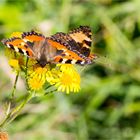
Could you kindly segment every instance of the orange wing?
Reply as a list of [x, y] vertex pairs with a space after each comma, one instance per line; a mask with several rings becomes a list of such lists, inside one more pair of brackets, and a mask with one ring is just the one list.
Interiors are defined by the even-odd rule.
[[28, 46], [22, 39], [17, 37], [13, 37], [13, 38], [8, 39], [4, 40], [6, 39], [2, 40], [2, 42], [3, 44], [7, 46], [7, 47], [12, 49], [16, 51], [17, 52], [21, 53], [30, 57], [34, 56], [33, 55], [33, 52], [32, 51]]
[[60, 32], [55, 34], [48, 38], [47, 39], [48, 44], [51, 46], [56, 48], [59, 52], [58, 56], [56, 53], [55, 61], [58, 62], [62, 63], [83, 64], [88, 64], [92, 63], [92, 62], [95, 57], [90, 53], [90, 49], [92, 41], [91, 36], [92, 36], [91, 29], [87, 26], [80, 26], [80, 27], [71, 31], [67, 34]]
[[32, 48], [35, 42], [38, 42], [46, 38], [41, 34], [34, 31], [30, 31], [32, 32], [23, 32], [20, 39], [20, 37], [15, 37], [8, 39], [6, 39], [2, 40], [2, 43], [7, 46], [7, 47], [12, 49], [16, 51], [17, 52], [21, 53], [30, 57], [34, 57], [34, 52]]
[[86, 26], [80, 26], [80, 27], [73, 30], [69, 32], [69, 36], [74, 40], [75, 40], [75, 41], [79, 46], [79, 48], [78, 48], [81, 54], [82, 54], [87, 57], [90, 55], [90, 50], [91, 52], [90, 48], [92, 43], [92, 33], [90, 27]]
[[22, 39], [26, 42], [37, 42], [42, 40], [45, 39], [45, 36], [40, 33], [34, 32], [36, 31], [33, 31], [29, 32], [23, 32], [22, 37]]
[[79, 64], [83, 65], [88, 63], [88, 60], [87, 62], [86, 58], [81, 57], [79, 53], [79, 55], [73, 51], [72, 51], [66, 48], [69, 46], [63, 45], [62, 46], [61, 42], [59, 43], [51, 39], [47, 39], [47, 43], [50, 44], [48, 45], [57, 49], [56, 54], [56, 56], [54, 58], [54, 63], [68, 63], [75, 64]]

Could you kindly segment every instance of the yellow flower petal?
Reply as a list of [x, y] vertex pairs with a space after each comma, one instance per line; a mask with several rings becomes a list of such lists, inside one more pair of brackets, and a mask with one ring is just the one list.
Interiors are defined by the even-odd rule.
[[59, 83], [58, 81], [55, 85], [56, 86], [58, 91], [66, 92], [67, 93], [74, 92], [78, 92], [80, 89], [80, 76], [79, 75], [76, 71], [72, 73], [67, 72], [63, 73], [65, 72], [62, 73], [59, 79]]
[[61, 74], [61, 73], [58, 69], [54, 68], [53, 69], [47, 72], [46, 75], [46, 80], [52, 85], [58, 82], [59, 81], [59, 77]]
[[75, 65], [69, 64], [58, 64], [56, 65], [61, 68], [59, 69], [63, 72], [68, 72], [72, 73], [76, 71], [75, 67], [73, 66]]
[[11, 35], [11, 37], [17, 37], [21, 38], [21, 36], [23, 32], [13, 32]]
[[16, 59], [10, 59], [9, 61], [9, 65], [15, 69], [19, 69], [19, 61]]
[[42, 68], [43, 67], [38, 67], [34, 69], [35, 70], [31, 69], [29, 70], [28, 75], [28, 84], [30, 88], [30, 89], [35, 90], [40, 90], [43, 86], [46, 81], [46, 74], [48, 69], [46, 67]]
[[28, 79], [28, 84], [31, 90], [35, 90], [36, 91], [42, 89], [43, 85], [44, 85], [45, 81], [41, 80], [37, 77], [32, 77]]

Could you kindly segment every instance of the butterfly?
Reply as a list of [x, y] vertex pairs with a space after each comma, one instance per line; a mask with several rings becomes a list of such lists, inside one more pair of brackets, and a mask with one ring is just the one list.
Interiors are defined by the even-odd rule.
[[21, 37], [14, 37], [7, 39], [3, 39], [2, 42], [5, 45], [9, 48], [13, 49], [13, 50], [36, 60], [40, 65], [42, 67], [49, 63], [52, 64], [63, 63], [84, 65], [89, 64], [91, 64], [93, 61], [97, 56], [96, 55], [91, 53], [92, 35], [92, 33], [90, 27], [86, 26], [81, 26], [75, 29], [74, 29], [67, 33], [59, 32], [49, 37], [46, 37], [40, 33], [34, 32], [36, 31], [24, 32], [22, 33]]

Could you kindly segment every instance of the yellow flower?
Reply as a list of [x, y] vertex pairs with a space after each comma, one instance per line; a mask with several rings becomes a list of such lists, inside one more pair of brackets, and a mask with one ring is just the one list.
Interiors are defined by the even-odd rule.
[[60, 70], [58, 70], [55, 68], [51, 69], [53, 70], [47, 72], [46, 74], [46, 78], [47, 82], [48, 82], [52, 85], [53, 85], [59, 81], [59, 75], [61, 74]]
[[9, 65], [15, 69], [18, 70], [20, 68], [19, 65], [19, 61], [16, 59], [10, 59], [9, 61]]
[[40, 67], [36, 67], [30, 70], [29, 71], [30, 77], [35, 77], [33, 76], [40, 78], [44, 78], [46, 76], [47, 68], [45, 67], [43, 68], [39, 66]]
[[7, 48], [5, 50], [5, 54], [8, 58], [9, 64], [14, 70], [20, 70], [21, 67], [25, 66], [25, 59], [22, 55], [15, 53], [16, 52], [11, 49]]
[[46, 80], [46, 74], [48, 69], [46, 68], [48, 67], [41, 68], [43, 67], [37, 67], [33, 70], [29, 70], [28, 75], [28, 84], [31, 90], [40, 90], [43, 86]]
[[28, 61], [28, 67], [30, 68], [34, 68], [35, 67], [40, 65], [37, 65], [37, 61], [35, 59], [29, 58]]
[[75, 65], [69, 64], [58, 64], [56, 65], [61, 68], [59, 69], [63, 72], [66, 72], [64, 71], [72, 73], [76, 71], [75, 67], [73, 66]]
[[11, 35], [11, 37], [17, 37], [21, 38], [21, 36], [23, 32], [13, 32]]
[[61, 75], [59, 79], [59, 80], [55, 85], [58, 89], [58, 91], [67, 92], [65, 93], [74, 92], [78, 92], [80, 89], [80, 76], [76, 71], [74, 72], [73, 70], [73, 73], [67, 72], [60, 73], [62, 74]]
[[80, 89], [80, 76], [77, 72], [73, 65], [62, 65], [56, 66], [56, 67], [51, 69], [50, 65], [47, 65], [47, 66], [43, 68], [39, 66], [31, 70], [29, 70], [28, 75], [29, 75], [28, 82], [29, 87], [33, 90], [37, 90], [42, 89], [43, 86], [46, 81], [51, 85], [53, 85], [58, 89], [56, 90], [64, 92], [68, 93], [73, 92], [78, 92]]
[[28, 84], [31, 90], [35, 90], [36, 91], [42, 89], [43, 85], [44, 85], [44, 81], [35, 76], [36, 77], [30, 77], [28, 80]]
[[14, 58], [15, 58], [15, 52], [11, 49], [7, 47], [6, 49], [5, 47], [5, 55], [9, 58], [7, 59]]

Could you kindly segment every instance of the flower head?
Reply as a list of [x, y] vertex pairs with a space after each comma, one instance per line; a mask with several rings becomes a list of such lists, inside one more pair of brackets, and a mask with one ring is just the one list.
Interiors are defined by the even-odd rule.
[[46, 80], [46, 75], [47, 69], [45, 66], [44, 68], [40, 67], [37, 67], [33, 70], [29, 70], [28, 75], [28, 84], [30, 89], [33, 90], [37, 91], [38, 90], [42, 89], [43, 86]]
[[23, 32], [13, 32], [11, 35], [11, 37], [17, 37], [21, 38]]
[[51, 84], [52, 85], [53, 85], [59, 81], [59, 77], [61, 73], [59, 69], [54, 68], [52, 69], [46, 73], [46, 78], [47, 82]]
[[59, 81], [54, 85], [58, 88], [58, 91], [67, 92], [65, 93], [74, 92], [78, 92], [80, 89], [80, 76], [77, 72], [73, 65], [69, 65], [65, 64], [67, 65], [63, 64], [65, 65], [62, 64], [60, 67], [62, 68], [59, 68], [63, 71], [62, 72], [59, 77]]
[[28, 84], [31, 90], [35, 90], [36, 91], [42, 89], [43, 85], [44, 85], [44, 81], [43, 80], [38, 78], [39, 77], [30, 77], [28, 80]]
[[38, 90], [41, 89], [46, 81], [51, 85], [53, 85], [58, 89], [56, 90], [68, 93], [73, 92], [78, 92], [80, 89], [80, 77], [73, 65], [69, 65], [61, 64], [63, 65], [59, 65], [53, 68], [51, 68], [48, 64], [46, 67], [42, 68], [43, 67], [38, 67], [33, 70], [29, 71], [29, 78], [28, 82], [30, 89], [34, 90]]
[[9, 65], [17, 70], [19, 69], [19, 61], [16, 59], [10, 59], [9, 61]]
[[58, 64], [56, 65], [61, 68], [59, 69], [63, 72], [67, 72], [72, 73], [76, 71], [75, 67], [73, 66], [75, 65], [69, 64]]

